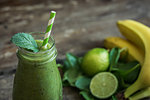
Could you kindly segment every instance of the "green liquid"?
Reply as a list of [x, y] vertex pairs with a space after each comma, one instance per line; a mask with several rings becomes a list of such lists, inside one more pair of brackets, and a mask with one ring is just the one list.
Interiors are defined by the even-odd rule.
[[43, 48], [42, 46], [43, 42], [43, 40], [36, 40], [37, 46], [38, 44], [38, 48], [40, 51], [38, 52], [45, 51], [51, 48], [52, 44], [47, 43], [49, 44], [47, 44], [47, 48]]
[[[40, 55], [40, 52], [45, 51], [47, 51], [44, 49], [42, 49], [40, 50], [38, 56], [31, 53], [21, 53], [23, 52], [19, 50], [17, 53], [18, 59], [19, 59], [18, 66], [15, 77], [14, 81], [13, 92], [13, 100], [62, 100], [62, 85], [60, 75], [58, 69], [56, 65], [56, 59], [51, 60], [54, 55], [56, 55], [51, 52], [49, 52], [46, 55], [42, 53]], [[37, 43], [39, 47], [42, 45], [42, 41], [40, 40], [36, 40]], [[46, 49], [50, 49], [51, 48], [51, 44], [48, 44], [48, 48]], [[54, 49], [53, 51], [55, 51]]]

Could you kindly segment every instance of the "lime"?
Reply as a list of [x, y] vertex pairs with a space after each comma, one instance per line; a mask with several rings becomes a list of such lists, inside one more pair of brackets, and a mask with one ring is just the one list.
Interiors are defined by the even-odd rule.
[[109, 54], [107, 50], [103, 48], [95, 48], [87, 52], [83, 58], [81, 65], [81, 66], [83, 70], [87, 75], [92, 76], [99, 72], [106, 71], [108, 69], [109, 63]]
[[92, 78], [90, 85], [90, 90], [93, 95], [98, 98], [103, 99], [107, 98], [111, 96], [116, 92], [118, 85], [118, 81], [117, 79], [112, 73], [108, 72], [101, 72], [97, 74]]

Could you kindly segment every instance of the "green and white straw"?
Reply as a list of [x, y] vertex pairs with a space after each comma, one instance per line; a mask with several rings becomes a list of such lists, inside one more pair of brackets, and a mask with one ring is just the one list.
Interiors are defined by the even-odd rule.
[[54, 21], [56, 13], [55, 11], [51, 11], [50, 16], [50, 17], [47, 28], [45, 34], [45, 35], [42, 46], [46, 48], [47, 46], [47, 45], [51, 32]]

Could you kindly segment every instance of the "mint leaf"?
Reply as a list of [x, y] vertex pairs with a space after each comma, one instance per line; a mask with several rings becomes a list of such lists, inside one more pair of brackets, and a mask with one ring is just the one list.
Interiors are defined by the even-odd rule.
[[17, 46], [22, 47], [20, 48], [25, 48], [33, 51], [34, 52], [38, 52], [39, 50], [36, 42], [32, 36], [30, 34], [26, 33], [18, 33], [14, 35], [11, 39], [12, 42]]

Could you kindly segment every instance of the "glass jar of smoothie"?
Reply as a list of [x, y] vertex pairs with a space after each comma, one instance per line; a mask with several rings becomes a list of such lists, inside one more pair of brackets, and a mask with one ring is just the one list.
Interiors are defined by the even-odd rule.
[[[15, 76], [13, 88], [13, 100], [62, 100], [62, 84], [61, 79], [58, 68], [57, 69], [56, 62], [57, 51], [56, 49], [54, 39], [51, 37], [50, 36], [49, 42], [47, 46], [48, 48], [44, 50], [42, 48], [39, 52], [35, 53], [29, 50], [24, 49], [22, 48], [18, 48], [17, 54], [18, 60], [18, 65], [17, 70]], [[46, 34], [37, 32], [35, 33], [31, 33], [32, 37], [33, 36], [37, 43], [39, 47], [42, 45], [42, 41], [44, 37], [44, 35]]]

